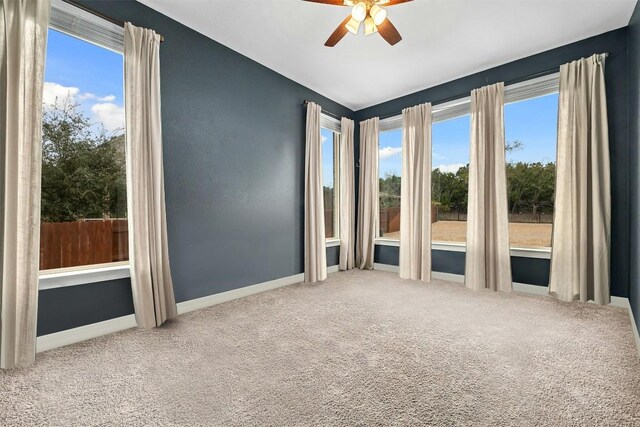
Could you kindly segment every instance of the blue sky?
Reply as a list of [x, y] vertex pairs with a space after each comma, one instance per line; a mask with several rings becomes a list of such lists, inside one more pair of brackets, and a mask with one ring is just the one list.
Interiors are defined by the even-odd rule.
[[48, 34], [45, 79], [44, 100], [45, 104], [51, 104], [68, 96], [81, 105], [82, 111], [94, 121], [103, 123], [107, 130], [113, 131], [123, 127], [124, 122], [123, 95], [123, 55], [117, 53], [51, 29]]
[[323, 182], [323, 186], [328, 187], [333, 187], [333, 171], [334, 165], [333, 132], [330, 130], [321, 127], [322, 151], [322, 162]]
[[522, 150], [507, 153], [507, 160], [511, 162], [555, 162], [556, 156], [558, 93], [505, 105], [505, 137], [507, 142], [516, 140], [520, 140], [525, 146]]
[[[511, 162], [555, 162], [556, 153], [557, 117], [558, 94], [551, 94], [546, 96], [505, 105], [505, 133], [506, 141], [520, 140], [523, 144], [523, 149], [508, 153], [507, 160]], [[467, 115], [445, 121], [434, 123], [432, 129], [432, 166], [448, 172], [455, 172], [461, 166], [466, 165], [469, 161], [470, 117]], [[401, 151], [402, 133], [399, 129], [380, 133], [379, 173], [382, 177], [388, 174], [401, 175]]]

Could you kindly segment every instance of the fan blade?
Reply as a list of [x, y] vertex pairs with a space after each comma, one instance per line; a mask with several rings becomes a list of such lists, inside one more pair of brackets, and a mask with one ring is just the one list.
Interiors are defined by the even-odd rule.
[[414, 1], [412, 0], [389, 0], [388, 2], [384, 3], [380, 3], [380, 6], [387, 7], [405, 3], [407, 2]]
[[346, 6], [343, 0], [302, 0], [304, 1], [316, 3], [331, 5], [340, 6]]
[[403, 39], [393, 24], [387, 18], [382, 24], [377, 26], [378, 31], [383, 38], [392, 46], [396, 44]]
[[325, 46], [329, 47], [333, 47], [346, 35], [348, 31], [346, 25], [349, 21], [351, 19], [351, 15], [348, 15], [329, 37], [325, 43]]

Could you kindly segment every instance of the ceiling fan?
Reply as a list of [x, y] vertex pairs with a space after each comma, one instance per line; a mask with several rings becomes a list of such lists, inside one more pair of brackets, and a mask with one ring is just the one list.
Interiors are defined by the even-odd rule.
[[349, 32], [357, 34], [362, 23], [364, 22], [364, 33], [367, 35], [377, 32], [392, 46], [403, 39], [393, 24], [387, 18], [387, 10], [383, 7], [387, 7], [408, 2], [413, 0], [303, 0], [305, 1], [330, 5], [352, 7], [351, 14], [345, 18], [342, 22], [330, 36], [324, 44], [328, 47], [333, 47]]

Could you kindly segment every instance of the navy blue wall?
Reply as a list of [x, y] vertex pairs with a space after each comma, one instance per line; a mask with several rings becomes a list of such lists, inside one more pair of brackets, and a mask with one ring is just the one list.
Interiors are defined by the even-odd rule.
[[[627, 297], [629, 290], [629, 166], [628, 120], [627, 28], [622, 28], [519, 60], [361, 110], [356, 112], [357, 122], [376, 116], [385, 116], [399, 113], [403, 108], [426, 102], [439, 103], [469, 95], [473, 89], [498, 82], [512, 83], [525, 80], [534, 74], [558, 71], [561, 64], [597, 53], [610, 52], [606, 67], [607, 102], [609, 118], [610, 148], [612, 167], [612, 261], [611, 275], [613, 295]], [[550, 264], [547, 260], [531, 259], [519, 259], [512, 257], [513, 280], [523, 283], [547, 285]], [[464, 257], [455, 252], [433, 253], [434, 271], [464, 272]], [[375, 253], [377, 262], [394, 259], [394, 247], [378, 247]], [[398, 264], [396, 253], [394, 264]]]
[[38, 336], [43, 335], [132, 314], [134, 313], [130, 280], [125, 278], [117, 280], [43, 290], [39, 292], [39, 298], [37, 332]]
[[[512, 276], [514, 282], [543, 286], [549, 285], [550, 265], [550, 261], [546, 259], [511, 256]], [[432, 250], [432, 271], [460, 275], [464, 275], [465, 271], [465, 252], [437, 250]], [[399, 248], [394, 246], [376, 245], [374, 252], [374, 260], [377, 263], [399, 266]]]
[[[169, 249], [176, 299], [180, 302], [303, 272], [303, 207], [305, 117], [304, 100], [313, 100], [328, 110], [347, 117], [353, 117], [352, 111], [153, 10], [134, 1], [81, 0], [83, 5], [114, 18], [154, 29], [166, 37], [161, 49], [162, 118]], [[44, 290], [40, 296], [39, 334], [48, 333], [101, 320], [128, 311], [125, 307], [131, 307], [131, 295], [120, 291], [112, 298], [104, 300], [100, 285], [81, 285], [62, 290]], [[108, 306], [99, 317], [85, 309], [101, 302]], [[338, 248], [328, 248], [329, 265], [337, 262]]]
[[640, 162], [640, 129], [639, 125], [640, 117], [640, 5], [637, 4], [628, 28], [629, 76], [629, 114], [630, 176], [630, 199], [631, 203], [630, 218], [630, 266], [629, 299], [635, 318], [639, 330], [640, 328], [640, 170], [638, 166]]

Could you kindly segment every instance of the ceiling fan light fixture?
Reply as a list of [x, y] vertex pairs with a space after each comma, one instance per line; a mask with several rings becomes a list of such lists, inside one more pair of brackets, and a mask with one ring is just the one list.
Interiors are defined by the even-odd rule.
[[352, 14], [352, 18], [358, 22], [361, 22], [365, 20], [367, 13], [367, 7], [365, 3], [363, 2], [358, 2], [352, 9], [351, 16]]
[[357, 34], [360, 26], [360, 22], [355, 19], [352, 17], [345, 26], [350, 33]]
[[387, 10], [381, 7], [376, 4], [375, 4], [371, 7], [370, 12], [370, 16], [373, 20], [375, 25], [377, 26], [383, 23], [387, 17]]
[[374, 33], [377, 32], [377, 28], [375, 25], [373, 18], [369, 17], [367, 17], [364, 22], [364, 31], [365, 35], [369, 35]]

